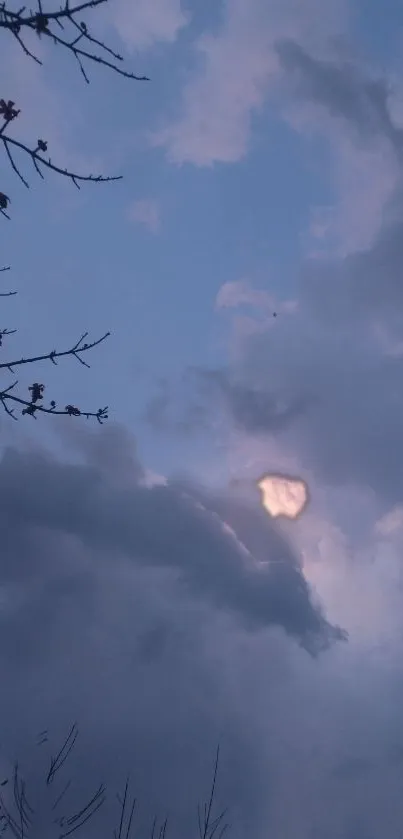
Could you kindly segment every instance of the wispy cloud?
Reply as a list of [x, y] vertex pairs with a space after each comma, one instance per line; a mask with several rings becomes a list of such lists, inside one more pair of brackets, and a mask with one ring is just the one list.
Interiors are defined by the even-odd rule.
[[249, 147], [251, 123], [254, 114], [263, 106], [270, 84], [277, 79], [281, 67], [274, 45], [276, 39], [298, 33], [312, 43], [319, 31], [332, 33], [332, 29], [342, 18], [343, 1], [326, 3], [326, 10], [315, 0], [309, 0], [303, 10], [298, 0], [287, 0], [280, 5], [266, 0], [226, 0], [223, 9], [221, 26], [217, 32], [203, 34], [194, 44], [198, 68], [184, 88], [180, 113], [171, 123], [153, 135], [153, 144], [166, 148], [169, 159], [175, 163], [192, 163], [198, 166], [210, 166], [215, 163], [234, 163], [245, 155]]
[[364, 143], [370, 138], [383, 137], [389, 142], [401, 162], [403, 149], [403, 129], [395, 123], [390, 110], [389, 103], [390, 89], [385, 79], [372, 76], [365, 72], [353, 61], [325, 60], [311, 54], [295, 41], [285, 40], [275, 46], [282, 66], [291, 77], [300, 96], [325, 107], [334, 116], [345, 121], [350, 128], [354, 129]]
[[245, 340], [248, 336], [264, 333], [274, 327], [278, 316], [282, 317], [295, 314], [298, 308], [298, 303], [296, 299], [280, 300], [266, 289], [254, 287], [251, 283], [245, 280], [227, 282], [220, 288], [215, 301], [215, 309], [223, 314], [229, 315], [230, 328], [232, 333], [231, 340], [231, 348], [234, 355], [242, 353]]
[[185, 10], [181, 0], [135, 0], [115, 0], [110, 9], [110, 19], [117, 30], [121, 39], [129, 51], [144, 50], [158, 43], [173, 43], [181, 30], [187, 25], [190, 16]]
[[241, 280], [237, 281], [230, 281], [224, 284], [219, 290], [215, 303], [216, 309], [232, 309], [246, 306], [270, 315], [279, 312], [291, 312], [295, 311], [297, 305], [296, 301], [291, 300], [287, 301], [278, 301], [274, 295], [270, 294], [267, 290], [255, 288], [247, 280]]
[[322, 137], [327, 145], [331, 181], [335, 196], [334, 205], [323, 208], [315, 208], [309, 244], [313, 253], [344, 254], [370, 246], [380, 229], [384, 212], [402, 178], [403, 128], [397, 117], [398, 109], [399, 85], [392, 87], [386, 78], [372, 74], [351, 57], [341, 56], [336, 52], [330, 59], [306, 50], [300, 43], [290, 40], [277, 43], [276, 50], [285, 75], [283, 80], [285, 99], [283, 110], [284, 116], [295, 130], [306, 136]]
[[159, 231], [161, 222], [160, 209], [158, 202], [152, 199], [138, 199], [131, 204], [128, 210], [128, 217], [130, 221], [144, 226], [151, 232], [155, 234]]

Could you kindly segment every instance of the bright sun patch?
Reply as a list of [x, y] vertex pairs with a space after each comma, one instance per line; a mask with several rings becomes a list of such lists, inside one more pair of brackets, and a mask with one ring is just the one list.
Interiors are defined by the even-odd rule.
[[261, 500], [263, 506], [272, 517], [283, 516], [291, 519], [295, 519], [302, 513], [306, 506], [308, 499], [308, 491], [307, 486], [303, 480], [279, 475], [267, 474], [258, 481], [257, 485], [261, 492]]

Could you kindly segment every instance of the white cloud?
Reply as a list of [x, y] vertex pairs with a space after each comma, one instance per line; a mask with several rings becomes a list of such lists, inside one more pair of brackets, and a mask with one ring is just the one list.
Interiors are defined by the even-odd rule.
[[129, 0], [116, 0], [113, 4], [113, 23], [126, 47], [130, 51], [147, 49], [157, 43], [174, 43], [180, 31], [188, 23], [188, 16], [184, 11], [180, 0]]
[[297, 304], [295, 300], [277, 301], [274, 295], [270, 294], [267, 290], [254, 288], [249, 282], [241, 280], [224, 283], [219, 290], [216, 298], [215, 305], [216, 309], [236, 308], [246, 306], [258, 309], [266, 314], [271, 316], [275, 313], [280, 312], [291, 313], [295, 311]]
[[278, 316], [292, 316], [298, 311], [298, 304], [295, 299], [281, 300], [267, 290], [253, 287], [247, 280], [225, 282], [220, 288], [216, 297], [215, 308], [218, 312], [226, 313], [230, 316], [231, 338], [231, 346], [236, 358], [239, 352], [243, 352], [244, 342], [250, 337], [259, 333], [264, 333], [275, 326]]
[[160, 209], [158, 203], [151, 199], [135, 200], [130, 207], [128, 213], [129, 219], [135, 223], [141, 224], [153, 233], [157, 233], [160, 228]]
[[367, 148], [358, 144], [349, 134], [348, 128], [316, 106], [309, 104], [295, 103], [284, 110], [284, 116], [292, 128], [304, 137], [325, 140], [329, 164], [326, 174], [335, 199], [331, 205], [312, 208], [311, 223], [305, 241], [309, 256], [343, 256], [358, 250], [363, 250], [371, 246], [380, 231], [387, 207], [394, 194], [400, 178], [400, 168], [393, 151], [386, 143], [381, 141]]
[[403, 506], [396, 506], [383, 516], [376, 522], [374, 530], [377, 535], [388, 536], [397, 532], [401, 533], [403, 522]]
[[[307, 50], [297, 41], [284, 41], [276, 47], [285, 72], [282, 101], [283, 116], [292, 129], [309, 140], [326, 144], [327, 164], [324, 173], [336, 199], [328, 207], [314, 208], [309, 237], [314, 256], [325, 253], [342, 256], [370, 246], [378, 234], [384, 219], [384, 215], [401, 179], [403, 133], [402, 128], [402, 90], [400, 81], [385, 77], [357, 62], [353, 54], [340, 54], [340, 50], [332, 50], [329, 56], [321, 57], [317, 50]], [[393, 97], [391, 93], [391, 81], [393, 81]]]
[[[237, 162], [249, 152], [253, 116], [263, 108], [269, 93], [278, 91], [285, 78], [285, 71], [279, 60], [276, 44], [283, 39], [294, 38], [307, 50], [317, 56], [325, 55], [327, 49], [337, 58], [343, 58], [341, 47], [335, 42], [335, 36], [348, 30], [347, 4], [342, 0], [332, 0], [324, 5], [315, 0], [303, 4], [295, 0], [286, 0], [282, 4], [269, 0], [227, 0], [223, 8], [221, 27], [217, 31], [203, 34], [194, 44], [198, 68], [184, 87], [180, 111], [151, 137], [151, 143], [165, 149], [169, 160], [177, 164], [189, 163], [199, 166]], [[329, 185], [334, 193], [334, 201], [326, 210], [326, 219], [315, 219], [307, 235], [307, 247], [310, 255], [329, 253], [345, 254], [369, 246], [379, 230], [384, 212], [398, 182], [398, 166], [392, 150], [381, 142], [375, 147], [365, 147], [351, 140], [347, 126], [311, 103], [295, 101], [283, 108], [283, 116], [297, 132], [322, 137], [329, 147], [329, 165], [326, 176], [332, 173]], [[395, 94], [392, 104], [396, 113], [400, 106]]]
[[278, 38], [299, 35], [310, 44], [325, 33], [333, 34], [342, 15], [345, 0], [328, 0], [324, 14], [323, 4], [315, 0], [302, 4], [297, 0], [286, 0], [281, 4], [272, 0], [227, 0], [224, 6], [223, 23], [219, 33], [202, 35], [194, 45], [199, 61], [198, 70], [183, 91], [182, 110], [178, 118], [155, 134], [152, 139], [155, 145], [165, 147], [170, 161], [181, 164], [187, 162], [200, 166], [210, 166], [216, 162], [233, 163], [242, 158], [248, 150], [252, 115], [263, 106], [270, 83], [278, 78], [279, 64], [273, 45]]

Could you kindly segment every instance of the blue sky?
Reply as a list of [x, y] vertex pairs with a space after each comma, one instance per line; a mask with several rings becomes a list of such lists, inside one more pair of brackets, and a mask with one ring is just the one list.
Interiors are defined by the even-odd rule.
[[[226, 363], [228, 349], [221, 337], [213, 304], [222, 284], [244, 280], [283, 299], [293, 296], [312, 207], [332, 202], [332, 191], [326, 171], [326, 150], [320, 140], [306, 143], [283, 119], [263, 89], [257, 110], [246, 100], [236, 121], [250, 123], [234, 161], [226, 164], [226, 138], [221, 142], [219, 125], [215, 126], [217, 147], [199, 166], [197, 159], [171, 163], [164, 148], [150, 146], [150, 136], [180, 114], [183, 88], [204, 76], [196, 48], [199, 38], [220, 26], [225, 9], [181, 9], [167, 6], [166, 29], [157, 25], [158, 12], [151, 13], [149, 49], [141, 47], [146, 14], [140, 5], [139, 23], [129, 44], [128, 64], [152, 77], [151, 83], [133, 83], [94, 69], [88, 89], [65, 57], [48, 51], [43, 69], [23, 64], [24, 57], [13, 51], [12, 66], [15, 70], [11, 93], [21, 106], [20, 131], [29, 96], [24, 73], [29, 71], [40, 105], [39, 118], [27, 113], [27, 130], [47, 119], [49, 145], [52, 129], [65, 155], [85, 168], [86, 159], [96, 157], [99, 171], [123, 174], [123, 181], [102, 187], [85, 185], [80, 194], [49, 176], [45, 185], [31, 176], [31, 193], [27, 196], [22, 185], [13, 180], [13, 220], [7, 230], [20, 297], [13, 304], [24, 344], [38, 338], [33, 312], [52, 311], [41, 341], [69, 341], [72, 330], [89, 328], [93, 333], [110, 329], [113, 334], [107, 346], [93, 357], [93, 373], [80, 377], [73, 366], [66, 364], [58, 387], [79, 400], [98, 401], [106, 366], [111, 413], [116, 419], [135, 424], [157, 377], [178, 374], [188, 365], [214, 366]], [[105, 117], [105, 102], [114, 101], [117, 108]], [[259, 10], [250, 14], [251, 26], [258, 25]], [[37, 233], [46, 226], [46, 249]], [[32, 266], [39, 258], [41, 267], [32, 279]], [[141, 435], [146, 446], [150, 431], [142, 426]], [[175, 22], [183, 22], [174, 40]], [[161, 441], [151, 440], [153, 452]], [[121, 49], [116, 33], [109, 33]], [[170, 468], [178, 466], [176, 453]], [[26, 247], [17, 246], [23, 236]]]
[[[128, 81], [94, 66], [88, 87], [70, 58], [46, 43], [34, 43], [44, 62], [39, 69], [10, 42], [5, 43], [6, 86], [1, 93], [22, 110], [11, 127], [16, 137], [47, 140], [52, 159], [78, 171], [122, 175], [121, 182], [76, 188], [51, 174], [42, 183], [28, 165], [29, 192], [5, 166], [1, 188], [11, 199], [11, 222], [3, 221], [3, 263], [13, 267], [1, 280], [19, 294], [4, 302], [4, 326], [19, 328], [5, 343], [7, 358], [69, 346], [87, 329], [94, 339], [110, 329], [112, 337], [92, 353], [90, 372], [69, 360], [34, 370], [50, 398], [92, 409], [109, 403], [110, 419], [103, 429], [70, 418], [0, 419], [3, 438], [0, 487], [1, 577], [0, 583], [1, 665], [9, 674], [0, 709], [10, 723], [2, 754], [23, 748], [30, 731], [50, 724], [58, 735], [73, 717], [81, 720], [86, 745], [77, 773], [104, 766], [118, 782], [121, 761], [134, 766], [134, 778], [147, 811], [173, 806], [180, 823], [178, 839], [189, 836], [190, 802], [196, 799], [218, 737], [224, 743], [223, 796], [235, 810], [234, 839], [375, 838], [401, 836], [402, 700], [403, 382], [403, 97], [402, 74], [403, 14], [393, 0], [222, 0], [200, 4], [178, 0], [112, 0], [91, 15], [96, 32], [123, 53], [129, 69], [149, 75], [151, 82]], [[309, 503], [298, 521], [273, 521], [262, 508], [255, 482], [270, 471], [300, 477], [309, 487]], [[33, 370], [23, 370], [20, 386], [31, 384]]]

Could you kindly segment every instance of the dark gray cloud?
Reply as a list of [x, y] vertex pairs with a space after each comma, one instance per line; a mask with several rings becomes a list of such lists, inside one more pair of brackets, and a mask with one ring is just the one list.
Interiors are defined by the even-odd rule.
[[[75, 718], [82, 733], [65, 778], [74, 777], [69, 806], [79, 805], [102, 779], [110, 785], [110, 800], [104, 813], [83, 836], [92, 839], [116, 814], [114, 792], [122, 787], [128, 768], [139, 805], [139, 825], [147, 828], [153, 815], [170, 814], [174, 839], [182, 839], [196, 832], [196, 803], [206, 795], [216, 743], [220, 740], [222, 752], [218, 805], [231, 807], [232, 839], [264, 839], [269, 831], [296, 839], [311, 839], [313, 825], [335, 837], [362, 813], [361, 775], [357, 774], [346, 783], [331, 771], [345, 761], [375, 757], [382, 769], [366, 790], [369, 803], [363, 817], [367, 828], [374, 824], [379, 833], [383, 809], [387, 806], [396, 827], [403, 813], [397, 788], [381, 753], [399, 741], [397, 721], [388, 731], [390, 715], [387, 703], [379, 701], [378, 672], [360, 680], [365, 701], [346, 688], [346, 671], [357, 672], [351, 644], [336, 644], [314, 659], [289, 638], [324, 641], [334, 634], [312, 598], [292, 549], [260, 509], [182, 481], [149, 489], [143, 485], [145, 475], [128, 436], [111, 427], [95, 435], [77, 434], [82, 463], [61, 463], [48, 456], [7, 450], [0, 464], [0, 551], [0, 665], [2, 674], [0, 752], [8, 759], [19, 756], [33, 804], [41, 800], [40, 782], [50, 753], [35, 745], [37, 732], [48, 728], [52, 752]], [[270, 568], [254, 564], [240, 542], [262, 563], [269, 558], [280, 560]], [[336, 650], [344, 650], [342, 690]], [[51, 839], [43, 824], [31, 838]], [[235, 528], [238, 539], [221, 525], [222, 519]], [[292, 792], [293, 808], [285, 806]]]
[[[319, 475], [328, 483], [344, 484], [357, 483], [365, 486], [391, 504], [403, 499], [403, 393], [401, 385], [403, 377], [403, 323], [402, 312], [403, 276], [402, 223], [397, 220], [391, 225], [385, 224], [374, 244], [365, 251], [336, 259], [306, 261], [299, 288], [299, 311], [294, 317], [278, 321], [275, 329], [266, 334], [252, 336], [245, 344], [245, 352], [238, 376], [248, 384], [253, 380], [270, 394], [281, 388], [305, 403], [305, 408], [281, 434], [291, 449], [297, 451], [306, 468]], [[246, 432], [253, 426], [270, 435], [277, 433], [261, 405], [245, 398], [245, 412], [254, 412], [254, 419], [242, 425]], [[234, 422], [238, 423], [242, 412], [234, 411]]]
[[339, 328], [358, 321], [361, 329], [364, 322], [369, 326], [376, 324], [385, 326], [388, 332], [403, 335], [403, 221], [397, 220], [393, 223], [384, 225], [374, 243], [366, 250], [340, 258], [311, 260], [306, 262], [302, 272], [301, 291], [301, 300], [305, 307], [322, 320]]
[[[198, 397], [203, 401], [212, 427], [217, 417], [223, 419], [223, 436], [228, 433], [227, 421], [249, 435], [277, 438], [298, 456], [307, 474], [316, 474], [328, 484], [365, 486], [387, 505], [403, 501], [403, 215], [400, 196], [396, 197], [392, 222], [386, 219], [377, 238], [366, 250], [337, 258], [307, 259], [302, 267], [298, 289], [298, 310], [290, 317], [278, 317], [274, 328], [249, 335], [232, 369], [196, 371], [183, 378], [190, 402], [194, 397], [194, 386], [187, 385], [192, 378], [199, 383]], [[260, 468], [270, 470], [271, 464], [265, 461]]]
[[238, 425], [244, 428], [249, 432], [258, 434], [263, 430], [270, 429], [274, 432], [284, 429], [292, 422], [294, 418], [302, 413], [309, 402], [307, 394], [300, 395], [294, 393], [291, 397], [284, 394], [281, 389], [270, 391], [260, 385], [248, 384], [240, 379], [233, 377], [229, 371], [219, 370], [195, 370], [194, 374], [202, 385], [203, 396], [213, 405], [219, 395], [224, 409], [228, 411]]
[[159, 384], [158, 390], [148, 402], [143, 414], [143, 421], [155, 431], [168, 433], [182, 437], [192, 435], [196, 432], [207, 431], [211, 420], [211, 412], [197, 387], [194, 374], [188, 370], [176, 385], [166, 380]]
[[[38, 759], [34, 746], [36, 732], [48, 727], [54, 742], [62, 737], [73, 718], [79, 719], [83, 742], [71, 767], [81, 797], [102, 770], [113, 787], [121, 786], [127, 768], [131, 769], [133, 787], [143, 807], [143, 819], [172, 810], [181, 838], [195, 825], [197, 798], [205, 792], [217, 741], [222, 741], [222, 800], [230, 797], [238, 824], [233, 836], [259, 831], [268, 796], [262, 790], [264, 754], [260, 752], [252, 728], [242, 729], [244, 709], [231, 699], [230, 684], [222, 671], [222, 658], [233, 634], [267, 633], [269, 647], [283, 631], [314, 652], [343, 636], [327, 622], [313, 599], [292, 549], [266, 518], [255, 520], [253, 511], [243, 510], [242, 538], [259, 528], [253, 547], [259, 560], [275, 559], [274, 565], [261, 566], [233, 534], [222, 526], [220, 502], [185, 484], [147, 487], [130, 436], [112, 426], [98, 435], [69, 435], [87, 463], [60, 463], [48, 455], [7, 449], [1, 461], [0, 518], [1, 547], [0, 608], [0, 667], [8, 675], [0, 696], [1, 719], [8, 720], [0, 744], [4, 755], [21, 757], [34, 799], [40, 797]], [[42, 823], [38, 835], [48, 836]]]
[[[293, 330], [279, 330], [275, 338], [257, 338], [249, 344], [245, 361], [264, 382], [268, 377], [269, 369], [265, 373], [263, 359], [272, 358], [270, 365], [270, 377], [273, 382], [281, 378], [289, 389], [305, 386], [313, 402], [301, 416], [295, 418], [293, 426], [282, 433], [281, 439], [290, 451], [295, 451], [308, 472], [319, 475], [327, 483], [344, 484], [357, 483], [367, 487], [390, 503], [403, 500], [403, 393], [401, 387], [403, 372], [403, 358], [383, 355], [370, 337], [360, 334], [360, 329], [351, 322], [348, 328], [328, 323], [324, 329], [306, 315], [293, 325]], [[265, 417], [261, 412], [255, 420], [263, 430]], [[269, 423], [265, 434], [274, 435]]]
[[290, 40], [277, 43], [277, 53], [284, 69], [294, 81], [296, 93], [319, 105], [326, 107], [333, 116], [344, 119], [363, 139], [379, 137], [387, 139], [401, 161], [403, 146], [403, 130], [396, 125], [391, 114], [389, 104], [390, 90], [386, 80], [379, 78], [368, 78], [354, 62], [328, 61], [312, 56], [297, 42]]
[[[113, 462], [113, 452], [121, 452], [126, 440], [110, 428], [89, 446], [86, 453], [91, 465], [67, 466], [46, 457], [7, 451], [1, 464], [3, 490], [0, 501], [1, 561], [0, 660], [4, 679], [0, 702], [3, 721], [1, 748], [11, 758], [17, 753], [28, 779], [31, 799], [38, 800], [41, 754], [34, 747], [36, 731], [49, 728], [53, 751], [74, 717], [79, 719], [83, 744], [69, 769], [76, 781], [73, 799], [79, 804], [101, 779], [111, 782], [112, 796], [131, 769], [132, 787], [141, 802], [140, 822], [169, 811], [180, 838], [196, 827], [198, 797], [205, 795], [217, 741], [222, 741], [222, 796], [232, 798], [242, 832], [258, 831], [264, 801], [258, 776], [253, 784], [243, 777], [248, 765], [262, 771], [262, 760], [240, 718], [221, 671], [219, 643], [232, 611], [244, 623], [256, 598], [258, 626], [264, 627], [266, 619], [257, 587], [249, 588], [236, 544], [225, 536], [207, 513], [198, 512], [191, 500], [181, 502], [178, 490], [149, 490], [139, 485], [143, 472], [128, 446], [127, 457]], [[235, 573], [233, 588], [226, 603], [225, 578], [230, 584], [232, 559]], [[98, 457], [111, 465], [112, 481], [98, 467]], [[326, 635], [327, 629], [318, 612], [315, 630]], [[30, 836], [50, 836], [42, 826]], [[293, 559], [287, 547], [283, 546], [283, 560]], [[219, 607], [213, 593], [216, 572]], [[130, 488], [127, 465], [134, 464]], [[246, 586], [246, 595], [236, 591], [237, 586]], [[316, 613], [311, 604], [306, 611]]]
[[[291, 452], [296, 452], [304, 470], [303, 479], [314, 473], [328, 484], [357, 484], [367, 487], [387, 504], [403, 501], [403, 351], [403, 323], [398, 302], [400, 294], [398, 248], [396, 244], [396, 258], [385, 272], [383, 284], [369, 252], [355, 258], [307, 266], [301, 291], [301, 307], [298, 315], [278, 323], [270, 333], [251, 336], [245, 346], [244, 356], [234, 375], [222, 372], [226, 393], [225, 405], [216, 401], [211, 392], [205, 394], [213, 424], [215, 417], [232, 425], [248, 435], [278, 439]], [[279, 393], [283, 404], [291, 406], [277, 413], [273, 407], [279, 402]], [[261, 464], [260, 471], [272, 468], [268, 461]]]
[[138, 482], [139, 466], [134, 470], [132, 487], [119, 487], [109, 484], [96, 467], [60, 464], [40, 455], [24, 455], [8, 449], [3, 458], [1, 468], [0, 508], [5, 523], [9, 521], [9, 533], [23, 524], [31, 528], [44, 527], [52, 533], [60, 533], [62, 539], [78, 539], [89, 551], [124, 555], [138, 566], [159, 568], [169, 572], [197, 598], [204, 598], [213, 606], [237, 617], [245, 626], [258, 629], [277, 624], [307, 647], [325, 644], [339, 633], [330, 627], [319, 610], [313, 605], [308, 588], [290, 547], [265, 517], [260, 523], [263, 566], [258, 566], [255, 558], [233, 535], [228, 533], [218, 515], [200, 504], [197, 496], [172, 485], [147, 487]]
[[[402, 190], [397, 182], [395, 193], [385, 209], [382, 227], [374, 242], [367, 249], [338, 258], [306, 260], [303, 266], [297, 293], [299, 309], [290, 317], [279, 317], [266, 334], [260, 329], [245, 339], [244, 356], [229, 370], [199, 371], [192, 376], [198, 381], [197, 400], [194, 385], [184, 376], [188, 402], [182, 397], [179, 414], [186, 418], [188, 428], [205, 433], [220, 418], [226, 431], [225, 422], [229, 417], [233, 426], [251, 435], [276, 437], [297, 453], [305, 467], [329, 484], [358, 484], [366, 486], [387, 504], [403, 500], [403, 390], [403, 225]], [[343, 119], [362, 141], [387, 140], [401, 160], [403, 132], [394, 120], [390, 106], [390, 87], [385, 79], [371, 77], [355, 63], [335, 58], [327, 60], [311, 55], [294, 40], [277, 43], [278, 55], [294, 93], [324, 107], [337, 118]], [[192, 426], [192, 412], [188, 405], [199, 405], [199, 412]], [[166, 401], [159, 415], [162, 428]], [[203, 424], [198, 421], [203, 412]]]
[[266, 432], [269, 428], [274, 432], [279, 431], [289, 426], [295, 418], [303, 413], [312, 400], [307, 393], [287, 393], [282, 386], [270, 391], [259, 382], [255, 384], [246, 382], [227, 369], [204, 369], [195, 367], [186, 371], [178, 384], [165, 382], [163, 391], [151, 399], [147, 406], [144, 416], [145, 421], [155, 430], [183, 436], [198, 433], [208, 433], [213, 424], [217, 424], [217, 418], [221, 416], [223, 423], [228, 415], [240, 427], [252, 433]]

